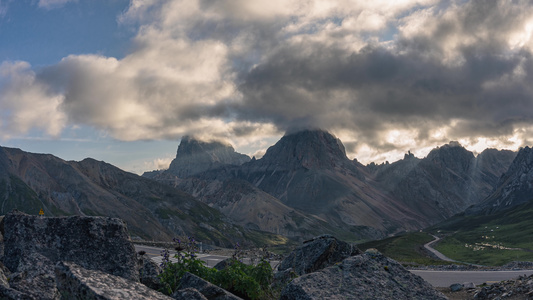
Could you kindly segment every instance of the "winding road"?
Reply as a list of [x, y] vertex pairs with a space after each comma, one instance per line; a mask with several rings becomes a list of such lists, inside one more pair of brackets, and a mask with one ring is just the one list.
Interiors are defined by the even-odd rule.
[[449, 258], [443, 254], [432, 247], [432, 245], [439, 241], [440, 239], [440, 238], [434, 235], [432, 235], [435, 239], [425, 244], [424, 247], [426, 249], [435, 255], [440, 259], [444, 261], [454, 262], [458, 262], [454, 260], [450, 258]]

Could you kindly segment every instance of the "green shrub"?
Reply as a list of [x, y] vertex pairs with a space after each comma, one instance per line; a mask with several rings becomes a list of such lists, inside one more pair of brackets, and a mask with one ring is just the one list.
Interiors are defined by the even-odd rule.
[[179, 282], [183, 275], [187, 272], [194, 274], [239, 296], [246, 299], [269, 299], [272, 295], [271, 285], [273, 277], [273, 271], [271, 266], [266, 257], [262, 257], [257, 264], [247, 265], [240, 260], [242, 253], [237, 245], [235, 253], [225, 269], [219, 271], [213, 268], [206, 267], [204, 262], [199, 259], [196, 254], [197, 250], [196, 244], [193, 238], [189, 238], [188, 242], [184, 244], [175, 238], [177, 254], [174, 256], [178, 261], [174, 263], [170, 261], [168, 249], [162, 252], [163, 260], [162, 265], [163, 271], [160, 275], [160, 279], [163, 286], [162, 292], [168, 295], [179, 289]]

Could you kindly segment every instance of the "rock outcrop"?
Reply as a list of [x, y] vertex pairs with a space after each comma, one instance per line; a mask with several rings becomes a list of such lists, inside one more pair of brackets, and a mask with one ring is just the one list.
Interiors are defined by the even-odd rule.
[[293, 251], [283, 260], [278, 268], [278, 271], [283, 272], [289, 270], [289, 269], [297, 275], [301, 275], [311, 273], [338, 263], [351, 256], [362, 253], [355, 245], [351, 245], [343, 241], [341, 241], [330, 235], [323, 235], [304, 242], [302, 246]]
[[135, 281], [139, 281], [139, 275], [137, 266], [136, 253], [133, 245], [129, 240], [126, 224], [121, 219], [102, 217], [83, 217], [75, 216], [71, 217], [49, 218], [28, 215], [18, 212], [6, 214], [4, 221], [4, 241], [5, 253], [3, 260], [5, 266], [13, 272], [17, 272], [35, 265], [44, 265], [44, 262], [32, 261], [37, 255], [45, 261], [51, 262], [53, 267], [58, 261], [69, 261], [91, 270], [98, 270]]
[[303, 275], [293, 280], [283, 289], [280, 299], [284, 300], [295, 299], [309, 300], [314, 299], [381, 299], [385, 300], [394, 299], [424, 299], [442, 300], [447, 299], [420, 277], [411, 273], [395, 261], [384, 256], [375, 250], [362, 254], [350, 257], [335, 265], [315, 272]]
[[195, 275], [187, 272], [180, 280], [180, 290], [176, 291], [172, 296], [174, 298], [178, 298], [178, 295], [184, 294], [183, 289], [194, 289], [200, 292], [203, 296], [209, 300], [242, 300], [242, 299], [223, 289]]
[[73, 263], [63, 262], [59, 262], [55, 269], [56, 277], [56, 283], [62, 299], [91, 299], [122, 300], [126, 299], [133, 300], [142, 300], [146, 299], [161, 300], [171, 300], [172, 298], [147, 287], [140, 283], [107, 273], [95, 270], [87, 270]]
[[[77, 216], [53, 218], [33, 216], [16, 211], [5, 215], [3, 222], [4, 247], [5, 251], [2, 260], [5, 265], [1, 270], [8, 280], [0, 281], [0, 299], [142, 299], [171, 299], [139, 282], [139, 266], [134, 246], [130, 241], [126, 225], [123, 220], [103, 217], [81, 217]], [[142, 268], [147, 272], [152, 267], [149, 263]]]

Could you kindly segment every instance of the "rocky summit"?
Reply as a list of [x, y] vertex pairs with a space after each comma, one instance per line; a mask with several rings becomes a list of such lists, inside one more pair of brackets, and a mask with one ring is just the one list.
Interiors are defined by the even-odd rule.
[[467, 210], [467, 214], [491, 214], [503, 211], [532, 201], [533, 199], [533, 149], [529, 147], [525, 147], [520, 150], [504, 175], [500, 179], [493, 193], [482, 202], [475, 206]]
[[249, 156], [235, 152], [234, 148], [231, 146], [218, 141], [205, 142], [185, 135], [182, 139], [177, 151], [176, 157], [171, 163], [168, 172], [180, 178], [185, 178], [198, 173], [224, 165], [240, 165], [251, 160]]

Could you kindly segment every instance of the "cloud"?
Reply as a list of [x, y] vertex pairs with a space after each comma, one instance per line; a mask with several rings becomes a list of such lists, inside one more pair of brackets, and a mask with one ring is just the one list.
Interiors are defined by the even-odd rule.
[[0, 19], [4, 18], [7, 13], [8, 9], [8, 6], [6, 2], [0, 0]]
[[[121, 59], [93, 54], [67, 56], [57, 64], [34, 71], [27, 65], [15, 68], [13, 63], [3, 64], [5, 90], [0, 91], [3, 100], [17, 90], [29, 105], [32, 100], [46, 108], [52, 120], [44, 123], [30, 116], [27, 120], [5, 118], [3, 128], [17, 127], [26, 130], [35, 127], [57, 135], [65, 125], [87, 125], [105, 131], [119, 140], [175, 139], [185, 134], [204, 135], [228, 139], [239, 146], [250, 142], [260, 148], [260, 141], [288, 130], [318, 127], [333, 131], [347, 144], [347, 151], [361, 160], [385, 159], [400, 156], [409, 149], [416, 154], [450, 140], [470, 141], [473, 146], [484, 140], [492, 145], [515, 145], [532, 140], [526, 128], [533, 123], [533, 91], [530, 85], [533, 73], [533, 6], [527, 1], [492, 0], [488, 1], [352, 1], [346, 0], [274, 1], [223, 0], [219, 1], [161, 0], [132, 0], [127, 10], [118, 17], [120, 24], [138, 29], [131, 52]], [[10, 110], [23, 113], [25, 105]]]
[[59, 109], [59, 107], [63, 99], [62, 95], [51, 92], [47, 86], [36, 81], [36, 75], [25, 62], [19, 62], [11, 63], [5, 62], [0, 65], [0, 109], [1, 114], [0, 129], [0, 137], [7, 138], [13, 135], [24, 134], [37, 127], [52, 136], [59, 136], [66, 123], [66, 114]]
[[61, 7], [65, 5], [65, 4], [69, 2], [74, 2], [78, 0], [39, 0], [38, 5], [38, 7], [48, 9], [52, 9]]

